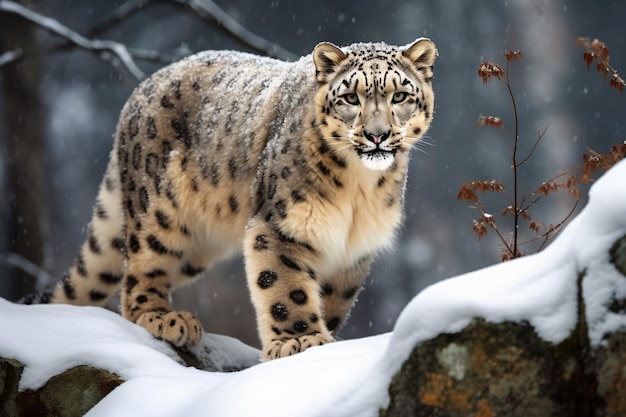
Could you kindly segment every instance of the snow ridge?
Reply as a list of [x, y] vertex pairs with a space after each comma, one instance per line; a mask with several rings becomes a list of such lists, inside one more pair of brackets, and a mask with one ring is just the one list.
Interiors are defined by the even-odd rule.
[[[114, 390], [88, 413], [89, 417], [114, 416], [229, 416], [377, 416], [388, 400], [386, 387], [416, 344], [445, 333], [459, 332], [476, 316], [491, 322], [527, 320], [542, 338], [555, 344], [565, 339], [577, 323], [577, 276], [584, 271], [583, 290], [590, 340], [593, 347], [599, 346], [608, 332], [626, 329], [626, 315], [611, 312], [608, 307], [613, 297], [626, 298], [626, 280], [609, 261], [609, 250], [616, 241], [626, 235], [626, 188], [622, 186], [626, 173], [626, 162], [620, 162], [591, 188], [589, 204], [544, 252], [452, 278], [431, 286], [415, 297], [403, 311], [392, 333], [312, 348], [295, 356], [258, 364], [242, 371], [230, 373], [210, 372], [186, 368], [177, 363], [177, 357], [167, 344], [155, 340], [143, 329], [115, 314], [99, 308], [56, 305], [27, 306], [15, 305], [0, 299], [0, 357], [15, 359], [26, 365], [19, 389], [38, 389], [51, 377], [76, 365], [87, 364], [106, 369], [128, 381]], [[256, 350], [219, 336], [206, 336], [205, 343], [212, 345], [202, 354], [218, 354], [226, 358], [225, 370], [233, 360], [253, 365], [259, 356]]]

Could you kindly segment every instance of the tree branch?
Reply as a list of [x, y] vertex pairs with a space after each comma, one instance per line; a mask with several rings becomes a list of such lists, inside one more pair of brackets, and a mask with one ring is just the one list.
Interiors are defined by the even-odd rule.
[[277, 45], [251, 32], [246, 28], [240, 24], [216, 4], [210, 0], [165, 0], [177, 4], [178, 4], [190, 10], [203, 19], [216, 24], [221, 29], [235, 38], [252, 48], [255, 52], [285, 60], [295, 60], [297, 56]]
[[150, 5], [159, 2], [168, 3], [182, 7], [191, 12], [197, 17], [214, 25], [228, 35], [238, 40], [256, 53], [284, 60], [296, 60], [298, 56], [274, 43], [253, 33], [239, 23], [211, 0], [129, 0], [116, 9], [108, 18], [89, 31], [88, 37], [96, 36], [132, 15]]
[[20, 48], [10, 51], [5, 52], [1, 55], [0, 56], [0, 67], [1, 67], [10, 63], [20, 58], [24, 55], [24, 51]]
[[13, 267], [25, 272], [35, 278], [38, 284], [43, 284], [43, 285], [58, 281], [58, 279], [54, 277], [49, 273], [37, 265], [20, 255], [15, 253], [7, 253], [3, 254], [0, 254], [0, 264], [4, 265], [8, 267]]
[[7, 0], [0, 0], [0, 12], [15, 14], [32, 23], [54, 34], [67, 40], [71, 43], [87, 50], [97, 52], [102, 59], [111, 62], [115, 65], [121, 64], [132, 76], [138, 80], [142, 80], [145, 76], [141, 69], [137, 66], [127, 48], [122, 44], [117, 42], [105, 40], [89, 40], [76, 32], [63, 25], [56, 20], [39, 14], [15, 2]]
[[136, 60], [148, 61], [153, 62], [164, 64], [170, 64], [179, 60], [183, 58], [183, 55], [169, 54], [165, 54], [155, 50], [148, 50], [133, 48], [128, 47], [129, 54]]
[[532, 148], [528, 154], [522, 161], [518, 163], [518, 167], [520, 167], [526, 163], [532, 156], [537, 147], [543, 138], [548, 128], [548, 126], [546, 126], [544, 130], [542, 132], [538, 130], [538, 136]]

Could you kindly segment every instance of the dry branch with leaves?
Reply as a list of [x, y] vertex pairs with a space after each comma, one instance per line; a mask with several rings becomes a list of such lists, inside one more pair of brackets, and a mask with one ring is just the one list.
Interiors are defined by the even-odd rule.
[[[499, 239], [501, 259], [504, 261], [525, 255], [521, 247], [537, 242], [537, 251], [541, 250], [561, 229], [574, 213], [581, 196], [579, 186], [591, 183], [598, 171], [605, 171], [626, 157], [626, 142], [621, 145], [613, 145], [607, 153], [603, 154], [590, 149], [584, 154], [582, 164], [556, 173], [553, 177], [537, 186], [529, 194], [523, 191], [522, 179], [519, 174], [519, 168], [531, 158], [545, 134], [547, 129], [538, 132], [534, 143], [525, 157], [520, 158], [519, 151], [520, 140], [519, 133], [519, 121], [515, 96], [511, 87], [509, 72], [511, 63], [520, 61], [523, 56], [522, 51], [509, 49], [504, 54], [506, 62], [504, 69], [498, 64], [487, 61], [479, 64], [478, 75], [485, 84], [494, 79], [503, 83], [506, 87], [511, 101], [515, 127], [515, 135], [513, 141], [509, 139], [502, 117], [490, 115], [479, 117], [478, 127], [500, 128], [509, 152], [512, 174], [511, 184], [513, 191], [509, 191], [501, 181], [495, 180], [470, 181], [461, 185], [457, 199], [469, 202], [469, 207], [478, 211], [480, 216], [472, 221], [472, 228], [480, 240], [491, 228]], [[611, 77], [610, 85], [621, 93], [625, 82], [619, 72], [609, 64], [609, 50], [605, 43], [598, 40], [591, 41], [587, 38], [578, 38], [577, 45], [583, 45], [586, 49], [583, 58], [589, 69], [595, 60], [599, 72]], [[563, 190], [575, 200], [570, 211], [556, 224], [550, 224], [546, 226], [544, 222], [531, 216], [530, 209], [543, 199], [560, 191]], [[492, 212], [486, 208], [479, 194], [493, 193], [502, 195], [506, 203], [504, 209], [498, 211], [503, 219], [510, 216], [512, 224], [508, 233], [501, 231]], [[527, 228], [537, 236], [520, 242], [519, 232], [522, 221], [527, 223]]]
[[596, 62], [596, 68], [598, 72], [602, 74], [604, 79], [610, 76], [610, 87], [614, 88], [621, 94], [626, 83], [620, 74], [618, 70], [611, 66], [609, 62], [610, 58], [610, 55], [608, 47], [605, 43], [597, 39], [590, 41], [590, 38], [580, 37], [576, 41], [576, 46], [582, 46], [586, 49], [583, 55], [583, 59], [587, 65], [587, 69], [590, 70], [594, 62]]

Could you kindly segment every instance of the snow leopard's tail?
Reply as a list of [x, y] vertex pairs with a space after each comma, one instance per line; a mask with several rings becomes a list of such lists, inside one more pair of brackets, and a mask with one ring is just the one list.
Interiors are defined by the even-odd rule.
[[87, 237], [74, 264], [65, 274], [62, 280], [55, 285], [39, 293], [28, 295], [18, 302], [27, 304], [61, 303], [79, 305], [104, 305], [115, 295], [121, 284], [123, 277], [125, 242], [125, 226], [124, 213], [122, 207], [122, 194], [118, 164], [117, 152], [113, 150], [104, 178], [100, 187]]

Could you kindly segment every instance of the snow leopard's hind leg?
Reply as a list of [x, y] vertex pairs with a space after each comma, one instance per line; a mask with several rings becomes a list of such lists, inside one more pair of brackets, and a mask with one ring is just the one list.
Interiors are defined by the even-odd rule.
[[125, 225], [117, 156], [113, 151], [102, 183], [100, 187], [93, 214], [87, 233], [87, 237], [81, 248], [74, 265], [67, 271], [62, 280], [54, 286], [40, 293], [26, 296], [20, 302], [26, 304], [58, 303], [80, 305], [105, 305], [117, 292], [120, 287], [123, 276], [125, 243]]

